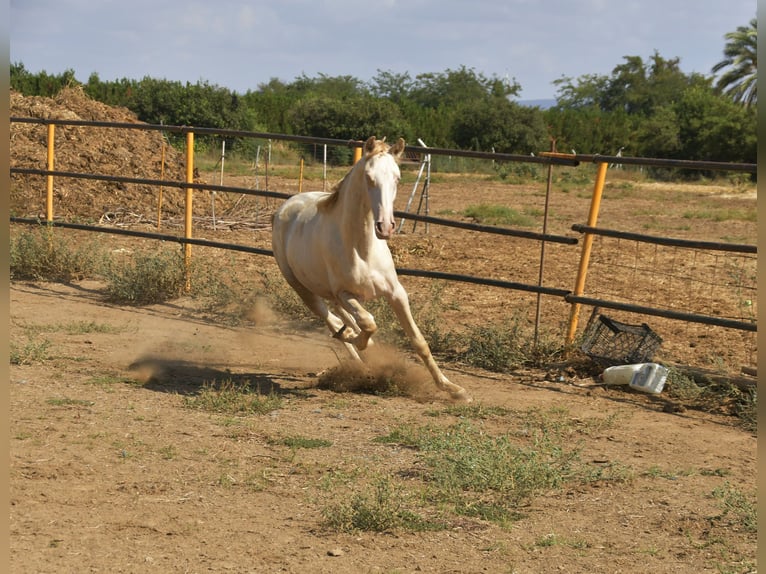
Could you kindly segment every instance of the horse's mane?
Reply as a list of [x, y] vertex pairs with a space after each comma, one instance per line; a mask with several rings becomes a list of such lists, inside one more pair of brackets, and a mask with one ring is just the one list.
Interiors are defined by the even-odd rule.
[[[352, 168], [344, 177], [331, 188], [330, 194], [317, 202], [317, 206], [320, 208], [326, 209], [330, 208], [337, 203], [340, 194], [340, 190], [355, 171], [356, 170]], [[377, 140], [374, 142], [374, 146], [365, 156], [365, 160], [376, 155], [388, 152], [391, 146], [385, 143], [385, 139], [381, 140]]]

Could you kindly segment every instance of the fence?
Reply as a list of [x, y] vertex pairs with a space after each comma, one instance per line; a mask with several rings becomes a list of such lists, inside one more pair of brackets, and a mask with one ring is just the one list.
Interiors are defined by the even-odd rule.
[[[271, 250], [241, 245], [193, 238], [192, 220], [194, 191], [204, 190], [216, 193], [232, 193], [281, 199], [288, 197], [288, 193], [274, 191], [198, 183], [194, 181], [194, 135], [213, 135], [225, 138], [253, 138], [309, 144], [352, 147], [356, 158], [362, 142], [255, 132], [143, 124], [11, 117], [11, 123], [43, 124], [47, 129], [46, 169], [11, 167], [12, 174], [44, 177], [46, 182], [46, 210], [44, 223], [51, 226], [177, 242], [182, 243], [187, 266], [191, 257], [191, 246], [197, 245], [271, 256]], [[533, 156], [437, 148], [428, 147], [427, 154], [481, 159], [496, 162], [521, 162], [548, 165], [549, 174], [546, 202], [551, 187], [550, 172], [553, 165], [575, 166], [588, 162], [597, 166], [596, 178], [586, 225], [571, 226], [582, 238], [547, 233], [545, 223], [542, 233], [462, 222], [418, 213], [396, 212], [396, 216], [429, 224], [459, 228], [478, 232], [517, 237], [537, 242], [542, 248], [538, 284], [513, 282], [490, 278], [416, 269], [399, 268], [400, 274], [491, 286], [534, 293], [538, 298], [543, 295], [560, 298], [571, 305], [566, 338], [569, 343], [575, 338], [581, 306], [585, 305], [708, 325], [729, 329], [753, 332], [757, 330], [755, 315], [740, 317], [723, 317], [700, 310], [694, 312], [670, 309], [657, 303], [640, 305], [615, 299], [585, 296], [585, 284], [596, 240], [609, 239], [692, 250], [696, 253], [716, 252], [755, 259], [756, 247], [752, 245], [691, 241], [631, 233], [596, 227], [607, 168], [611, 162], [626, 165], [755, 173], [756, 165], [697, 161], [672, 160], [584, 154], [563, 154], [543, 152]], [[55, 170], [55, 135], [57, 126], [81, 126], [127, 130], [149, 130], [180, 133], [186, 135], [185, 181], [107, 175]], [[159, 188], [176, 188], [185, 192], [184, 233], [182, 237], [173, 235], [68, 222], [54, 218], [53, 178], [70, 178], [155, 186]], [[545, 244], [581, 245], [578, 269], [572, 290], [542, 285]], [[10, 217], [12, 222], [22, 224], [40, 224], [41, 218]], [[424, 154], [424, 147], [406, 146], [407, 154]], [[755, 286], [744, 287], [753, 292], [748, 300], [755, 301]]]

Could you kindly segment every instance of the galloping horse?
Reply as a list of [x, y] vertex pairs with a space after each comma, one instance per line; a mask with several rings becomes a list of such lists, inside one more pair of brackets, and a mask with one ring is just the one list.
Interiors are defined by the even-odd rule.
[[399, 161], [406, 145], [401, 137], [393, 147], [371, 136], [364, 144], [362, 157], [330, 192], [304, 192], [291, 197], [274, 213], [272, 243], [275, 258], [284, 277], [310, 310], [323, 320], [334, 337], [340, 340], [354, 359], [362, 360], [358, 352], [367, 348], [377, 327], [373, 316], [363, 307], [361, 303], [382, 297], [386, 299], [439, 389], [448, 392], [454, 400], [472, 401], [463, 388], [449, 381], [436, 364], [428, 345], [412, 316], [407, 293], [399, 281], [387, 241], [395, 231], [394, 202], [400, 177]]

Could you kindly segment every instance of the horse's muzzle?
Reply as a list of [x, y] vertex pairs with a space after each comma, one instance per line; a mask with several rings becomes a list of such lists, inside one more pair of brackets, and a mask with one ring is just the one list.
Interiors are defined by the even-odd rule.
[[386, 222], [375, 222], [375, 233], [378, 239], [387, 240], [391, 237], [394, 231], [395, 226], [394, 222], [384, 223]]

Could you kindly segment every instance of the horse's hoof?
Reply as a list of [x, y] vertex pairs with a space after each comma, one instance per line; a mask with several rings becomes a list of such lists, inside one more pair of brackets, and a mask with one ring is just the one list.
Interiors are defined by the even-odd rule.
[[463, 389], [459, 391], [451, 393], [452, 399], [456, 402], [467, 404], [473, 402], [473, 398], [469, 395], [467, 391]]

